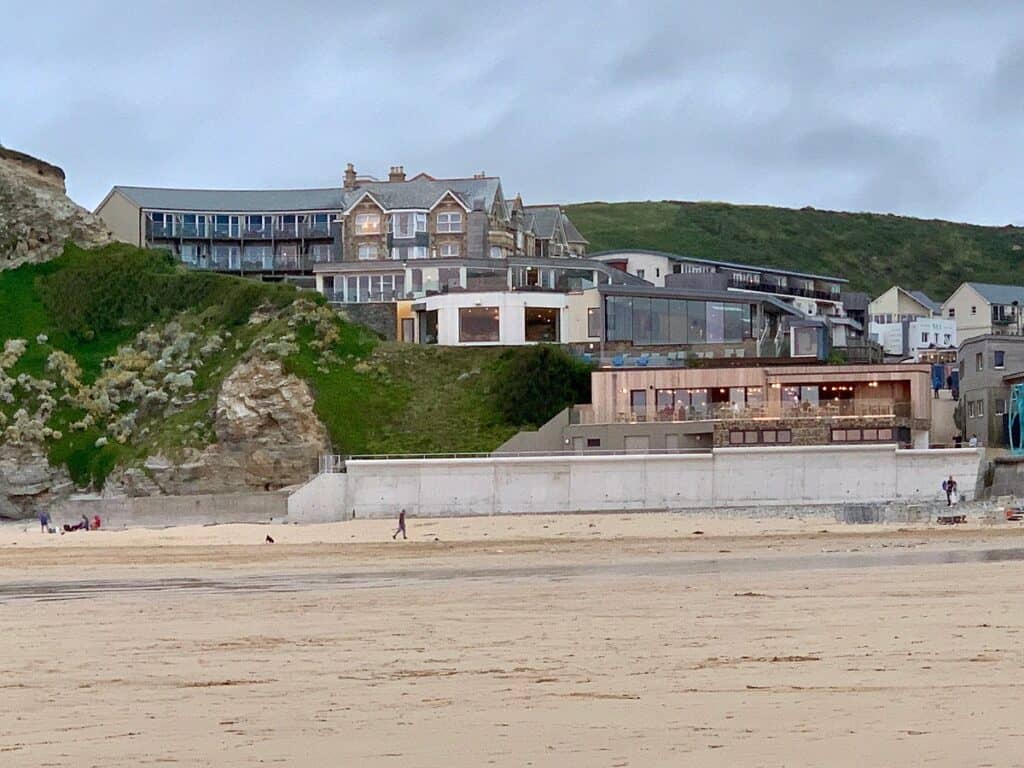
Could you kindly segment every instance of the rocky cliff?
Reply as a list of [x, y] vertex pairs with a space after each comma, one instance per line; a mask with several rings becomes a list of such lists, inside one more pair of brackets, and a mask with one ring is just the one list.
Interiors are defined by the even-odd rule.
[[59, 168], [27, 155], [0, 146], [0, 270], [14, 268], [22, 264], [47, 261], [61, 254], [65, 241], [69, 240], [85, 247], [99, 246], [113, 241], [113, 236], [101, 220], [69, 199], [65, 193], [64, 172]]

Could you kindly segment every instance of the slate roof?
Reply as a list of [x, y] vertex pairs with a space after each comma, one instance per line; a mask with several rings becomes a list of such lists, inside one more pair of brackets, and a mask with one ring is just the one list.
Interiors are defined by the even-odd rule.
[[1024, 305], [1024, 286], [1001, 285], [970, 282], [969, 285], [991, 304], [1008, 305], [1012, 305], [1014, 301]]
[[212, 190], [176, 189], [124, 186], [115, 186], [114, 189], [142, 208], [178, 211], [215, 212], [280, 212], [314, 210], [340, 210], [344, 208], [343, 190], [338, 188], [288, 190]]
[[908, 291], [910, 295], [933, 312], [933, 313], [937, 313], [941, 311], [941, 305], [933, 300], [925, 292], [918, 290], [911, 290], [913, 291]]
[[589, 241], [585, 239], [572, 222], [564, 212], [562, 214], [562, 223], [563, 229], [566, 235], [567, 242], [572, 243], [578, 243], [589, 244]]
[[386, 209], [397, 209], [412, 208], [429, 209], [447, 191], [451, 191], [472, 211], [476, 202], [480, 202], [484, 210], [490, 211], [500, 188], [500, 179], [492, 177], [461, 179], [435, 179], [417, 178], [403, 182], [377, 182], [367, 181], [359, 182], [355, 190], [346, 191], [346, 205], [352, 205], [364, 191], [369, 191], [378, 202]]
[[553, 239], [556, 226], [559, 222], [562, 213], [560, 207], [556, 205], [550, 205], [548, 206], [524, 206], [524, 210], [533, 215], [533, 221], [532, 230], [536, 237], [543, 239]]

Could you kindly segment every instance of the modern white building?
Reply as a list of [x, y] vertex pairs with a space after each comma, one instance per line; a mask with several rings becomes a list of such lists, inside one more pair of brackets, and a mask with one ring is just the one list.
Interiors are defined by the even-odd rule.
[[941, 317], [941, 307], [922, 291], [909, 291], [899, 286], [893, 286], [871, 302], [868, 307], [869, 336], [883, 347], [887, 356], [912, 357], [925, 350], [934, 349], [955, 349], [957, 345], [957, 325], [954, 319]]

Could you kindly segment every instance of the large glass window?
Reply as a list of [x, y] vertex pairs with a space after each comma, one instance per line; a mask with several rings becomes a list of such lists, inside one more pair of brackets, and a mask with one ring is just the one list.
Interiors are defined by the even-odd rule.
[[459, 309], [459, 342], [497, 342], [500, 338], [500, 315], [498, 307], [465, 307]]
[[461, 279], [461, 271], [457, 268], [442, 268], [438, 268], [438, 279], [440, 290], [448, 290], [459, 289], [463, 287]]
[[632, 301], [631, 297], [608, 296], [605, 303], [607, 314], [607, 341], [632, 341]]
[[239, 237], [240, 232], [239, 217], [234, 215], [217, 215], [213, 217], [213, 231], [215, 235], [235, 238]]
[[720, 343], [725, 341], [725, 306], [720, 302], [708, 302], [706, 306], [707, 310], [707, 341], [710, 343]]
[[597, 306], [587, 309], [587, 321], [588, 337], [593, 338], [597, 338], [601, 336], [601, 319], [600, 310]]
[[358, 248], [358, 258], [361, 260], [373, 260], [377, 258], [377, 245], [360, 245]]
[[463, 217], [461, 212], [446, 212], [437, 214], [436, 221], [438, 233], [458, 233], [462, 232], [462, 227]]
[[687, 302], [684, 300], [671, 300], [669, 309], [670, 315], [669, 321], [670, 325], [669, 333], [670, 343], [675, 344], [686, 344], [688, 339], [687, 328]]
[[181, 232], [182, 236], [187, 237], [206, 237], [206, 222], [207, 218], [205, 215], [191, 214], [183, 214]]
[[793, 356], [798, 356], [817, 357], [818, 353], [818, 337], [819, 339], [818, 327], [812, 326], [805, 327], [796, 327], [792, 329], [792, 352]]
[[439, 256], [442, 258], [457, 258], [460, 254], [460, 243], [442, 243], [439, 248]]
[[651, 316], [652, 320], [651, 331], [651, 344], [670, 344], [670, 301], [667, 299], [652, 299], [651, 304]]
[[708, 341], [707, 330], [706, 303], [701, 301], [687, 301], [687, 311], [689, 328], [688, 339], [688, 343], [693, 344], [704, 343]]
[[362, 213], [355, 216], [355, 235], [367, 235], [380, 234], [380, 215], [375, 213]]
[[633, 315], [632, 325], [633, 331], [632, 339], [634, 344], [642, 345], [651, 343], [652, 330], [651, 299], [644, 297], [633, 297], [632, 303]]
[[727, 303], [723, 305], [724, 323], [724, 332], [723, 341], [730, 342], [741, 341], [744, 337], [744, 309], [747, 309], [747, 322], [749, 325], [749, 305], [744, 305]]
[[559, 330], [560, 320], [560, 312], [558, 308], [535, 307], [526, 306], [524, 310], [524, 332], [525, 340], [529, 342], [558, 342], [560, 338]]

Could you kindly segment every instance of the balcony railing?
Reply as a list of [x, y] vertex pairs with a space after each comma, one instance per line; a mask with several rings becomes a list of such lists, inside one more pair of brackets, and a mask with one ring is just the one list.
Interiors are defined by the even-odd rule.
[[147, 239], [169, 239], [258, 240], [326, 239], [333, 236], [329, 225], [305, 224], [300, 225], [292, 224], [251, 228], [246, 226], [209, 224], [201, 225], [176, 223], [172, 224], [154, 224], [147, 221], [146, 228]]
[[747, 281], [730, 277], [728, 283], [729, 287], [739, 289], [779, 294], [798, 297], [805, 297], [820, 300], [841, 301], [840, 295], [826, 291], [778, 285], [767, 281]]
[[315, 264], [330, 263], [333, 259], [316, 259], [311, 254], [300, 255], [248, 256], [241, 254], [230, 255], [210, 254], [191, 260], [181, 259], [183, 263], [190, 269], [214, 271], [235, 272], [311, 272]]
[[[632, 408], [615, 413], [612, 423], [722, 421], [789, 420], [810, 419], [824, 421], [841, 419], [864, 418], [887, 420], [898, 418], [910, 418], [912, 414], [911, 403], [879, 400], [851, 399], [830, 402], [818, 405], [807, 403], [794, 404], [774, 402], [759, 404], [710, 403], [701, 405], [684, 405], [658, 408], [653, 405]], [[577, 406], [570, 414], [570, 424], [596, 424], [605, 422], [598, 421], [593, 408]]]

